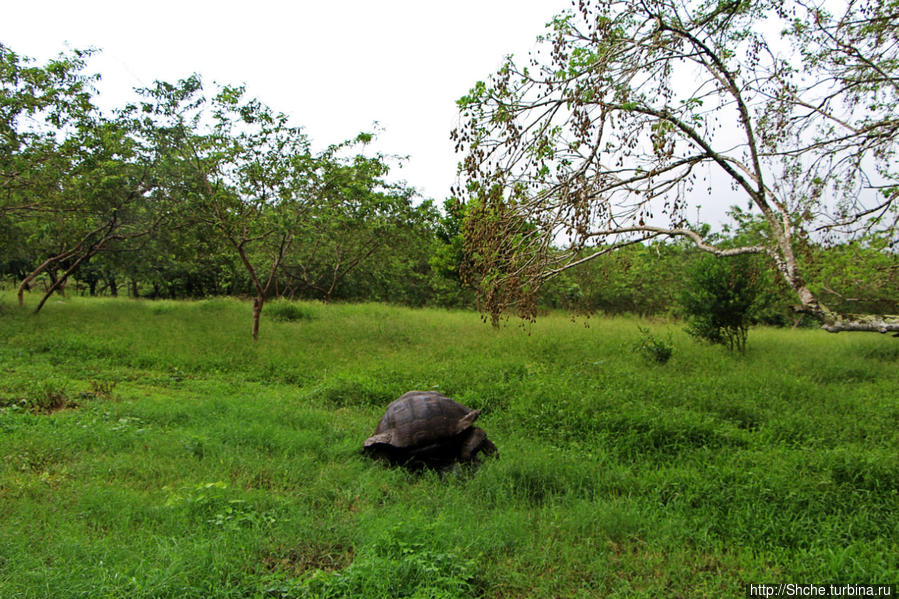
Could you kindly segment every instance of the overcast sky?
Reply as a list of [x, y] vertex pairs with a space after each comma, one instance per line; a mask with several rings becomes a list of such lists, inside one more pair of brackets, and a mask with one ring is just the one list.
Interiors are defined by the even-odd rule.
[[247, 85], [249, 94], [292, 118], [293, 123], [303, 126], [317, 148], [348, 139], [378, 123], [383, 130], [375, 147], [381, 152], [409, 156], [406, 166], [392, 174], [418, 189], [422, 196], [442, 202], [455, 180], [456, 157], [448, 135], [457, 122], [456, 100], [497, 68], [506, 54], [526, 55], [550, 18], [569, 7], [570, 0], [458, 0], [439, 2], [412, 0], [226, 1], [166, 0], [151, 2], [30, 0], [4, 3], [0, 25], [0, 41], [19, 54], [44, 61], [69, 48], [97, 47], [102, 52], [90, 60], [88, 71], [102, 74], [100, 104], [107, 109], [132, 100], [131, 89], [158, 80], [174, 81], [197, 72], [205, 81]]

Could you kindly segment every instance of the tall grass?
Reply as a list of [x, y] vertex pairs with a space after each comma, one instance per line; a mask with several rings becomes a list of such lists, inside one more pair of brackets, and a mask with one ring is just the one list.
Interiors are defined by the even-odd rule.
[[[469, 313], [359, 305], [287, 304], [265, 309], [259, 344], [250, 341], [250, 305], [237, 301], [156, 302], [75, 298], [51, 302], [37, 318], [16, 308], [11, 294], [0, 298], [0, 519], [0, 597], [741, 597], [750, 582], [896, 582], [899, 564], [899, 343], [877, 335], [832, 335], [812, 330], [753, 329], [745, 356], [693, 342], [678, 327], [624, 318], [591, 320], [589, 329], [560, 315], [495, 331]], [[358, 450], [389, 401], [409, 389], [437, 389], [483, 412], [481, 421], [501, 455], [471, 474], [412, 474], [363, 459]], [[631, 350], [643, 336], [639, 327], [667, 340], [673, 350], [667, 364], [650, 362]], [[66, 401], [48, 407], [50, 396]]]

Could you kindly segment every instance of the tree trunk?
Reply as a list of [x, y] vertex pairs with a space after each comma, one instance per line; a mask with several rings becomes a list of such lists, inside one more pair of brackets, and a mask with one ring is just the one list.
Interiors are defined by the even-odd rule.
[[[76, 248], [50, 257], [45, 260], [26, 277], [21, 282], [17, 291], [19, 298], [19, 306], [21, 308], [25, 304], [24, 295], [26, 289], [31, 289], [31, 282], [40, 274], [46, 270], [52, 263], [74, 256], [78, 250], [77, 246]], [[56, 276], [55, 271], [51, 278]]]
[[243, 244], [246, 240], [244, 240], [240, 243], [231, 240], [246, 268], [256, 292], [253, 307], [253, 323], [252, 336], [254, 342], [258, 341], [258, 334], [260, 317], [266, 296], [271, 288], [273, 282], [276, 278], [278, 270], [285, 253], [290, 245], [290, 237], [285, 236], [282, 240], [280, 246], [279, 251], [273, 262], [264, 286], [261, 283], [255, 269], [249, 259], [245, 251]]
[[[47, 272], [51, 281], [51, 285], [47, 291], [48, 295], [54, 290], [63, 297], [66, 297], [65, 292], [65, 277], [58, 278], [56, 268], [49, 268]], [[40, 304], [44, 304], [43, 300]]]
[[62, 294], [65, 298], [64, 292], [65, 284], [68, 278], [86, 258], [90, 257], [94, 254], [85, 254], [77, 259], [63, 274], [62, 276], [57, 278], [54, 271], [51, 276], [54, 281], [45, 294], [35, 309], [35, 314], [39, 313], [43, 306], [52, 294], [52, 293], [60, 288], [64, 290]]
[[253, 318], [252, 337], [254, 342], [258, 341], [260, 317], [264, 303], [264, 296], [260, 294], [254, 298], [253, 307]]
[[17, 290], [18, 300], [18, 304], [21, 308], [24, 303], [23, 297], [25, 289], [30, 289], [30, 283], [53, 262], [68, 256], [70, 254], [68, 253], [51, 257], [46, 260], [23, 279]]

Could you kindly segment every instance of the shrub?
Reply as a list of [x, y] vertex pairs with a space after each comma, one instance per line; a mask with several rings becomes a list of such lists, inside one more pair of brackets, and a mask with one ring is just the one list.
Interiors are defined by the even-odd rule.
[[763, 264], [759, 256], [741, 255], [726, 258], [704, 255], [695, 261], [687, 272], [687, 283], [680, 297], [680, 302], [688, 322], [687, 332], [692, 336], [715, 344], [727, 345], [730, 350], [745, 351], [748, 329], [755, 315], [764, 307], [761, 299], [765, 273]]
[[638, 326], [638, 328], [642, 335], [640, 339], [633, 347], [633, 351], [639, 354], [648, 361], [660, 364], [664, 364], [668, 362], [673, 352], [673, 347], [670, 332], [666, 340], [660, 339], [651, 334], [649, 330]]

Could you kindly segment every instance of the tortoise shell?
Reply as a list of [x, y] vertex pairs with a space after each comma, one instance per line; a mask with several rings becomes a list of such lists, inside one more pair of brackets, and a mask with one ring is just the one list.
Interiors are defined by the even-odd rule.
[[365, 441], [364, 448], [372, 448], [378, 445], [386, 445], [399, 449], [412, 449], [425, 447], [457, 436], [469, 429], [480, 414], [480, 410], [473, 410], [437, 392], [429, 391], [410, 391], [388, 405], [384, 415], [375, 429], [374, 434]]

